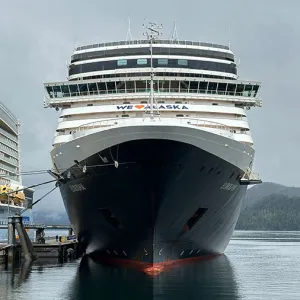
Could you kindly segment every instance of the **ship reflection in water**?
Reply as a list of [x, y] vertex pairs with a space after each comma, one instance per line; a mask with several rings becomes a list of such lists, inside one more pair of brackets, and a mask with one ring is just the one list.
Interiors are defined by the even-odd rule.
[[41, 261], [33, 264], [25, 263], [21, 267], [7, 270], [0, 269], [0, 299], [29, 300], [45, 299], [70, 300], [83, 300], [102, 299], [106, 300], [141, 299], [145, 300], [156, 299], [171, 299], [175, 300], [196, 299], [209, 299], [230, 300], [239, 299], [233, 271], [227, 257], [222, 255], [208, 260], [169, 267], [155, 276], [146, 274], [135, 268], [114, 267], [101, 265], [89, 258], [82, 259], [80, 263], [74, 262], [62, 264]]
[[97, 295], [101, 295], [101, 299], [171, 299], [175, 300], [194, 299], [232, 299], [230, 300], [238, 299], [238, 292], [232, 268], [230, 262], [226, 256], [222, 255], [208, 260], [190, 263], [168, 267], [154, 276], [143, 273], [136, 269], [132, 268], [117, 268], [101, 266], [90, 259], [83, 260], [80, 265], [73, 284], [73, 288], [68, 299], [93, 299]]

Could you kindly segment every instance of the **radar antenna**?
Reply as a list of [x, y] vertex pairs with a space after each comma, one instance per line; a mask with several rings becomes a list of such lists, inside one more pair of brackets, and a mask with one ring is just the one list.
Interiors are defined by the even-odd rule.
[[132, 41], [133, 37], [132, 39], [131, 28], [131, 22], [130, 17], [129, 15], [128, 22], [128, 29], [126, 38], [126, 42], [131, 41]]
[[151, 63], [150, 80], [150, 118], [153, 119], [153, 110], [154, 94], [153, 81], [154, 77], [153, 62], [153, 43], [158, 36], [162, 35], [163, 34], [159, 31], [163, 28], [162, 24], [160, 25], [155, 24], [157, 23], [149, 22], [148, 25], [143, 24], [144, 30], [145, 30], [144, 35], [148, 38], [150, 46], [150, 59]]

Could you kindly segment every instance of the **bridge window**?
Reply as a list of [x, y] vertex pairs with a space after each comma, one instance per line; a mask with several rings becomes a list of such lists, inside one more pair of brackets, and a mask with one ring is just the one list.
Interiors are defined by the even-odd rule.
[[69, 86], [67, 85], [62, 85], [61, 88], [63, 96], [64, 98], [64, 96], [69, 97], [70, 91], [69, 90]]
[[209, 82], [208, 90], [208, 94], [209, 93], [215, 94], [216, 92], [217, 87], [217, 83], [215, 82]]
[[137, 64], [140, 65], [147, 65], [147, 59], [143, 59], [145, 58], [141, 59], [137, 59]]
[[242, 96], [243, 94], [244, 88], [244, 84], [237, 84], [236, 91], [236, 96]]
[[206, 93], [207, 88], [208, 84], [208, 82], [200, 82], [199, 87], [200, 94], [201, 93]]
[[147, 84], [146, 81], [136, 81], [136, 91], [139, 92], [145, 92], [146, 88], [147, 88]]
[[188, 61], [185, 59], [179, 59], [178, 61], [178, 65], [185, 66], [189, 65], [188, 64]]
[[54, 94], [53, 91], [52, 86], [47, 86], [46, 88], [48, 93], [51, 99], [52, 97], [53, 99]]
[[117, 63], [118, 66], [127, 66], [127, 60], [125, 59], [121, 59], [123, 60], [118, 60]]
[[218, 90], [217, 88], [218, 94], [224, 95], [227, 87], [227, 83], [219, 83], [218, 86]]
[[231, 95], [233, 96], [235, 95], [236, 85], [237, 84], [228, 84], [227, 89], [227, 95]]
[[253, 88], [252, 94], [254, 94], [251, 96], [256, 97], [258, 92], [259, 87], [260, 86], [257, 85], [253, 86]]
[[254, 86], [250, 85], [245, 85], [243, 92], [243, 96], [248, 97], [250, 97], [251, 96], [252, 88]]

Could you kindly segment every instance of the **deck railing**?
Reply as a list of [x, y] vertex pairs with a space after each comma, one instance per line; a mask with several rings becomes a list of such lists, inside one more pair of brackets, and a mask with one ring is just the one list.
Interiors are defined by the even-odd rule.
[[[131, 41], [122, 41], [112, 42], [100, 43], [82, 46], [76, 48], [76, 51], [91, 49], [95, 48], [108, 47], [114, 46], [131, 45], [135, 45], [149, 44], [149, 40], [133, 40]], [[170, 45], [174, 44], [188, 46], [195, 46], [210, 47], [222, 49], [227, 50], [229, 50], [229, 46], [223, 45], [204, 42], [189, 41], [179, 40], [181, 41], [175, 40], [156, 40], [156, 44], [170, 44]]]
[[[157, 123], [158, 121], [161, 126], [161, 123], [172, 124], [184, 124], [190, 126], [200, 127], [205, 128], [215, 129], [223, 131], [230, 133], [234, 133], [232, 129], [227, 126], [223, 124], [207, 120], [197, 118], [177, 117], [169, 117], [155, 116], [154, 123], [150, 123], [154, 125], [159, 123]], [[80, 126], [72, 132], [75, 133], [82, 132], [88, 130], [98, 128], [110, 127], [120, 125], [128, 125], [137, 124], [143, 122], [150, 122], [149, 117], [141, 118], [137, 118], [139, 117], [133, 118], [128, 117], [124, 118], [115, 118], [97, 121], [87, 123]]]

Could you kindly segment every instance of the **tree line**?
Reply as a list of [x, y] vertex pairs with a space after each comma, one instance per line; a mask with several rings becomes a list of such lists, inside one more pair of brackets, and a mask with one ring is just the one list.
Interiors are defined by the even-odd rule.
[[300, 197], [289, 197], [285, 195], [281, 194], [275, 194], [262, 198], [259, 202], [255, 204], [251, 207], [247, 207], [243, 210], [242, 210], [236, 226], [236, 230], [263, 230], [286, 231], [295, 231], [300, 230]]

